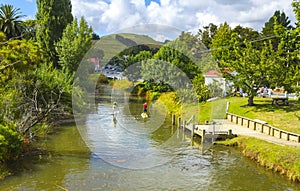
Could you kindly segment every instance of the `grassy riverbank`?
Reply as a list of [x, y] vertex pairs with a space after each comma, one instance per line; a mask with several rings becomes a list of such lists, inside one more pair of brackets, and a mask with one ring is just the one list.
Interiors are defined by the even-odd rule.
[[289, 100], [289, 106], [281, 105], [272, 105], [272, 99], [268, 98], [255, 98], [254, 102], [257, 105], [250, 107], [247, 106], [247, 98], [242, 98], [236, 97], [229, 99], [230, 103], [229, 112], [242, 116], [253, 119], [259, 119], [268, 122], [268, 124], [281, 129], [284, 130], [300, 134], [300, 101], [296, 100]]
[[[190, 116], [194, 115], [196, 118], [196, 122], [203, 123], [207, 120], [210, 121], [214, 119], [224, 119], [225, 115], [227, 102], [230, 102], [229, 112], [252, 119], [259, 119], [267, 122], [273, 126], [284, 130], [296, 133], [300, 133], [300, 102], [297, 100], [290, 100], [290, 104], [288, 106], [280, 105], [272, 105], [272, 100], [269, 98], [255, 98], [254, 100], [255, 106], [247, 107], [247, 98], [236, 97], [226, 98], [204, 103], [199, 103], [199, 105], [188, 104], [182, 105], [179, 101], [174, 92], [168, 92], [170, 93], [165, 93], [159, 96], [158, 101], [159, 102], [163, 103], [167, 111], [176, 115], [177, 116], [182, 115]], [[257, 161], [261, 165], [276, 172], [288, 177], [289, 180], [300, 182], [300, 148], [278, 145], [254, 138], [246, 137], [237, 137], [237, 138], [217, 143], [220, 144], [230, 146], [237, 146], [245, 156]]]
[[241, 136], [230, 140], [222, 141], [216, 143], [219, 144], [229, 146], [236, 146], [240, 149], [244, 156], [256, 161], [261, 165], [265, 167], [281, 174], [282, 175], [287, 176], [289, 180], [296, 181], [300, 182], [300, 148], [293, 147], [274, 144], [261, 140], [255, 138], [245, 137]]
[[[197, 121], [202, 124], [206, 120], [218, 119], [225, 118], [226, 104], [229, 100], [230, 104], [229, 111], [236, 114], [250, 118], [263, 120], [276, 127], [284, 129], [292, 132], [299, 133], [299, 122], [298, 112], [300, 115], [300, 102], [296, 100], [291, 100], [289, 106], [282, 106], [272, 105], [272, 100], [265, 98], [255, 98], [256, 105], [251, 107], [247, 107], [247, 98], [233, 97], [226, 99], [221, 99], [210, 102], [200, 103], [197, 109], [195, 106], [185, 107], [188, 108], [185, 112], [191, 115], [198, 116]], [[257, 161], [261, 165], [276, 172], [288, 177], [289, 180], [296, 181], [300, 181], [300, 148], [285, 146], [274, 144], [258, 139], [247, 137], [237, 137], [237, 138], [217, 143], [220, 144], [230, 146], [237, 146], [245, 156]], [[170, 112], [180, 114], [180, 104], [176, 107], [174, 107], [174, 101], [171, 100], [175, 97], [170, 93], [161, 95], [158, 100], [161, 101]], [[200, 111], [197, 115], [196, 111]]]

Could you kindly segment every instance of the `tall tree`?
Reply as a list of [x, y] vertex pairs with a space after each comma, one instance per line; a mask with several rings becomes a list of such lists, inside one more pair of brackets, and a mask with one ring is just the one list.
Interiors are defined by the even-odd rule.
[[[219, 60], [219, 66], [223, 74], [226, 79], [232, 81], [237, 86], [243, 88], [244, 91], [248, 93], [248, 105], [254, 105], [253, 100], [256, 93], [258, 87], [266, 85], [266, 78], [272, 70], [271, 66], [275, 64], [274, 53], [272, 46], [270, 44], [266, 43], [260, 50], [254, 47], [252, 43], [246, 40], [244, 42], [241, 47], [239, 36], [238, 38], [238, 33], [234, 32], [226, 23], [220, 26], [217, 32], [216, 32], [214, 40], [212, 42], [213, 54], [215, 58]], [[277, 67], [274, 66], [273, 69]], [[231, 71], [230, 73], [227, 71]]]
[[[275, 75], [285, 88], [289, 91], [294, 86], [299, 85], [300, 81], [300, 43], [299, 45], [300, 37], [300, 27], [299, 23], [300, 19], [299, 15], [300, 9], [300, 2], [294, 1], [292, 5], [293, 5], [295, 14], [297, 19], [297, 23], [296, 28], [291, 28], [293, 29], [288, 30], [283, 26], [279, 23], [275, 22], [274, 25], [274, 32], [277, 37], [280, 41], [279, 42], [277, 54], [278, 59], [277, 60], [277, 64], [279, 64], [281, 69]], [[300, 91], [299, 86], [298, 88], [298, 92]]]
[[299, 24], [300, 18], [300, 2], [297, 0], [293, 0], [292, 5], [294, 10], [295, 16]]
[[204, 26], [203, 29], [199, 29], [197, 36], [198, 36], [198, 37], [204, 45], [208, 48], [210, 48], [212, 41], [213, 38], [215, 33], [217, 30], [218, 26], [213, 24], [214, 23], [210, 23], [208, 26]]
[[44, 48], [48, 54], [52, 62], [54, 63], [55, 67], [59, 67], [58, 64], [58, 60], [57, 53], [55, 49], [55, 44], [61, 39], [63, 32], [67, 25], [72, 22], [73, 18], [71, 11], [72, 11], [71, 0], [37, 0], [37, 5], [38, 11], [36, 15], [37, 22], [36, 36], [37, 40], [42, 48]]
[[56, 50], [58, 54], [59, 61], [58, 62], [59, 64], [63, 69], [68, 71], [72, 73], [76, 71], [81, 61], [91, 46], [93, 34], [92, 28], [88, 26], [87, 22], [85, 21], [83, 17], [82, 16], [79, 26], [78, 25], [77, 19], [74, 19], [73, 23], [68, 25], [64, 31], [62, 38], [57, 44], [56, 46]]
[[21, 13], [19, 8], [15, 8], [11, 5], [1, 5], [0, 8], [0, 30], [5, 33], [5, 34], [7, 37], [9, 39], [13, 37], [17, 37], [21, 35], [22, 31], [22, 27], [21, 25], [22, 21], [20, 20], [23, 16]]
[[283, 11], [282, 13], [278, 10], [276, 11], [275, 11], [272, 17], [266, 22], [264, 27], [262, 29], [262, 36], [268, 37], [273, 36], [272, 41], [273, 46], [276, 50], [277, 49], [280, 39], [277, 37], [275, 37], [275, 33], [274, 28], [275, 23], [276, 23], [282, 26], [286, 29], [288, 30], [292, 29], [292, 26], [290, 24], [291, 21], [289, 19]]

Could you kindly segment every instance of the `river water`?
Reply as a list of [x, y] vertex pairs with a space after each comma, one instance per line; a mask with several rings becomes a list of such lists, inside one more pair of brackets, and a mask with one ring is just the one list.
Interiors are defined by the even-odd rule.
[[[189, 191], [196, 190], [232, 190], [295, 191], [300, 190], [300, 185], [289, 181], [285, 178], [259, 166], [254, 162], [244, 157], [237, 149], [220, 146], [199, 145], [197, 140], [191, 141], [188, 133], [184, 133], [171, 125], [169, 117], [163, 114], [164, 107], [149, 105], [150, 116], [145, 120], [140, 116], [143, 99], [132, 99], [126, 98], [122, 101], [118, 98], [113, 98], [105, 95], [97, 101], [96, 112], [89, 114], [81, 124], [66, 124], [56, 129], [55, 133], [48, 136], [39, 143], [39, 147], [43, 149], [26, 155], [24, 159], [15, 164], [11, 164], [16, 173], [0, 183], [0, 190], [131, 190], [185, 190]], [[118, 101], [119, 105], [118, 111], [113, 116], [112, 101]]]

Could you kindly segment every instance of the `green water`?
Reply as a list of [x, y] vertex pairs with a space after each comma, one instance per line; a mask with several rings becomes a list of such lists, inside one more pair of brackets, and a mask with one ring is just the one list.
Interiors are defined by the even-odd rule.
[[97, 105], [97, 112], [88, 114], [79, 126], [74, 124], [64, 125], [56, 129], [54, 134], [50, 135], [39, 143], [39, 147], [43, 149], [26, 155], [23, 160], [11, 166], [15, 169], [15, 174], [0, 182], [0, 190], [123, 190], [185, 190], [190, 191], [195, 190], [250, 190], [295, 191], [300, 190], [300, 185], [292, 183], [285, 178], [259, 166], [254, 162], [242, 156], [240, 152], [234, 148], [207, 145], [202, 147], [196, 141], [192, 144], [188, 135], [170, 125], [169, 118], [159, 118], [160, 108], [149, 107], [150, 118], [145, 121], [141, 119], [140, 114], [142, 100], [129, 100], [126, 104], [120, 103], [120, 110], [115, 119], [112, 115], [111, 100], [101, 100]]

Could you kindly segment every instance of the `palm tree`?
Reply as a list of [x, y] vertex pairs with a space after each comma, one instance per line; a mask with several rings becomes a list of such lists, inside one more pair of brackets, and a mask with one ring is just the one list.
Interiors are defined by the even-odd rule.
[[0, 6], [0, 31], [4, 32], [9, 40], [10, 38], [14, 37], [17, 37], [21, 35], [22, 31], [22, 24], [21, 26], [22, 21], [20, 19], [25, 15], [20, 15], [21, 13], [19, 8], [15, 8], [11, 5], [6, 5], [6, 4]]

